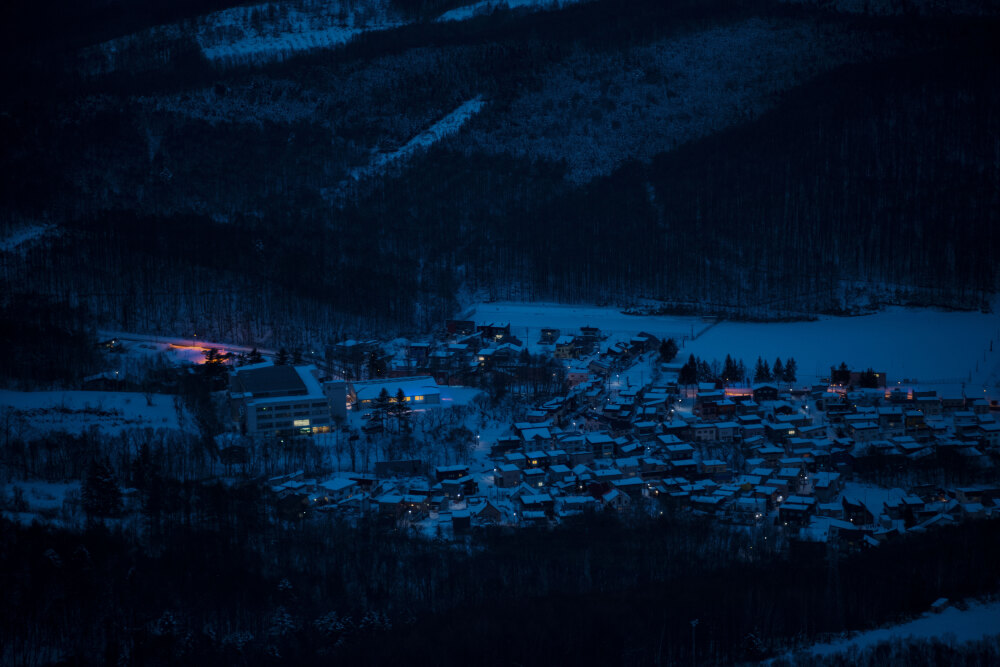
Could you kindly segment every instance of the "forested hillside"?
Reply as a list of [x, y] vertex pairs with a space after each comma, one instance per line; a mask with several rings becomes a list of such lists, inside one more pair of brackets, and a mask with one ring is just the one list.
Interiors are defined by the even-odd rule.
[[[321, 338], [388, 325], [396, 329], [425, 328], [456, 312], [468, 295], [625, 303], [654, 298], [667, 307], [765, 318], [849, 309], [863, 300], [983, 307], [998, 288], [1000, 145], [995, 17], [931, 16], [901, 11], [878, 16], [839, 12], [827, 4], [752, 0], [588, 2], [553, 11], [501, 10], [462, 21], [433, 21], [454, 2], [345, 3], [317, 18], [309, 0], [295, 0], [201, 15], [185, 4], [145, 13], [123, 4], [112, 21], [87, 23], [75, 34], [62, 19], [43, 30], [28, 4], [13, 13], [31, 27], [5, 47], [10, 92], [0, 107], [0, 231], [6, 239], [44, 228], [32, 242], [2, 245], [4, 291], [82, 307], [103, 325], [139, 330], [201, 332], [244, 342], [273, 336]], [[343, 21], [357, 33], [329, 48], [303, 49], [301, 40], [278, 54], [243, 49], [241, 58], [214, 58], [231, 25], [233, 40], [278, 40], [288, 30], [314, 34], [322, 21]], [[96, 54], [115, 66], [93, 69]], [[149, 42], [127, 36], [157, 34]]]

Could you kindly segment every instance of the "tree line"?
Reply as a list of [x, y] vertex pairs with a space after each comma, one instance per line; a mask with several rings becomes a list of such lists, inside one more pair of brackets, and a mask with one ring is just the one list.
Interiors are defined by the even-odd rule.
[[794, 358], [789, 356], [784, 363], [779, 356], [774, 361], [773, 367], [759, 356], [752, 371], [745, 365], [742, 359], [735, 360], [727, 353], [724, 363], [720, 363], [717, 359], [709, 362], [694, 355], [690, 355], [687, 362], [682, 366], [678, 375], [678, 383], [690, 385], [702, 382], [720, 383], [724, 386], [735, 386], [753, 383], [774, 382], [790, 384], [796, 382], [798, 365]]

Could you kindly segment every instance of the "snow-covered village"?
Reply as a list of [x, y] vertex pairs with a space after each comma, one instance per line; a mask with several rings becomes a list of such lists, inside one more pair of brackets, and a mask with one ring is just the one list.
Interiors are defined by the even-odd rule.
[[[960, 522], [1000, 518], [1000, 485], [993, 481], [1000, 456], [999, 328], [994, 318], [974, 313], [893, 310], [865, 317], [766, 325], [687, 317], [642, 316], [607, 308], [480, 304], [467, 320], [449, 320], [427, 337], [386, 341], [348, 339], [328, 344], [322, 352], [276, 351], [122, 335], [103, 342], [109, 367], [72, 392], [2, 392], [8, 444], [52, 431], [93, 432], [132, 440], [143, 431], [197, 432], [195, 421], [177, 394], [119, 391], [160, 375], [202, 374], [217, 390], [199, 399], [216, 411], [222, 431], [192, 470], [232, 485], [258, 485], [266, 492], [272, 521], [371, 521], [437, 538], [461, 540], [478, 527], [547, 528], [598, 512], [686, 515], [747, 531], [770, 549], [817, 548], [856, 550], [876, 547], [905, 534]], [[21, 520], [83, 521], [94, 510], [74, 486], [15, 477], [8, 486], [4, 515]], [[118, 507], [125, 516], [141, 514], [139, 479], [117, 478]], [[853, 365], [838, 355], [835, 331], [846, 326], [869, 344], [849, 342]], [[934, 319], [936, 326], [922, 332], [907, 328], [912, 318]], [[902, 338], [927, 354], [911, 358]]]
[[0, 28], [0, 516], [0, 666], [343, 665], [717, 667], [944, 667], [1000, 664], [1000, 48], [1000, 0], [7, 0]]

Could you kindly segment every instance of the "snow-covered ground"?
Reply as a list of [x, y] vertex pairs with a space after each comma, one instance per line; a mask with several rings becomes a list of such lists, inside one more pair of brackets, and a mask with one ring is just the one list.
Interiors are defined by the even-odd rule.
[[[262, 64], [312, 50], [338, 47], [367, 32], [389, 30], [406, 24], [406, 20], [388, 0], [368, 0], [364, 2], [353, 2], [349, 0], [292, 0], [288, 2], [239, 6], [205, 15], [185, 25], [177, 24], [164, 25], [106, 42], [84, 52], [87, 67], [98, 72], [117, 69], [120, 55], [152, 43], [166, 44], [193, 37], [207, 59], [222, 65]], [[451, 10], [439, 17], [437, 21], [462, 21], [490, 11], [499, 6], [540, 10], [551, 10], [586, 0], [485, 0]]]
[[365, 32], [390, 29], [403, 24], [403, 18], [393, 7], [389, 0], [368, 0], [362, 3], [337, 0], [293, 0], [288, 2], [239, 6], [205, 15], [184, 24], [167, 24], [115, 39], [85, 50], [82, 54], [85, 68], [95, 73], [113, 71], [121, 66], [121, 55], [146, 48], [150, 44], [168, 45], [193, 38], [206, 58], [216, 63], [227, 65], [258, 64], [281, 59], [305, 51], [339, 46]]
[[33, 242], [55, 231], [55, 226], [50, 224], [35, 224], [22, 227], [11, 232], [0, 240], [0, 252], [14, 252], [22, 249]]
[[781, 0], [790, 4], [821, 4], [828, 9], [844, 13], [888, 16], [899, 15], [909, 12], [915, 12], [926, 15], [954, 15], [979, 16], [990, 13], [989, 3], [984, 3], [979, 0], [910, 0], [904, 3], [897, 0]]
[[193, 423], [182, 408], [175, 407], [175, 396], [160, 394], [150, 394], [148, 403], [145, 394], [134, 392], [77, 391], [48, 391], [26, 392], [0, 390], [0, 411], [6, 413], [11, 410], [28, 431], [41, 432], [52, 430], [63, 430], [76, 433], [82, 432], [94, 427], [105, 433], [118, 433], [125, 429], [138, 428], [157, 428], [193, 430]]
[[777, 357], [794, 357], [798, 364], [800, 382], [805, 383], [828, 375], [830, 366], [845, 362], [853, 369], [871, 368], [887, 373], [891, 383], [910, 379], [924, 385], [961, 385], [962, 381], [976, 387], [987, 384], [993, 387], [1000, 381], [1000, 317], [994, 314], [894, 307], [876, 314], [856, 317], [826, 317], [810, 322], [768, 323], [724, 322], [690, 344], [682, 353], [710, 359], [723, 359], [727, 353], [750, 364], [759, 356], [772, 362]]
[[476, 16], [490, 13], [499, 8], [515, 9], [554, 10], [569, 5], [587, 1], [588, 0], [484, 0], [450, 10], [438, 17], [437, 21], [458, 21], [467, 20]]
[[679, 341], [685, 336], [690, 337], [697, 334], [709, 325], [709, 321], [698, 317], [674, 316], [639, 316], [623, 314], [619, 309], [610, 307], [569, 305], [542, 303], [495, 302], [476, 304], [462, 318], [475, 320], [477, 324], [495, 323], [511, 325], [511, 333], [530, 346], [534, 346], [540, 336], [541, 328], [557, 328], [563, 334], [578, 334], [581, 326], [597, 326], [603, 335], [608, 335], [608, 343], [627, 339], [643, 331], [661, 338], [672, 337]]
[[866, 632], [850, 637], [827, 643], [817, 644], [803, 650], [804, 655], [828, 656], [844, 652], [855, 647], [862, 649], [870, 647], [884, 641], [910, 638], [929, 639], [933, 638], [948, 639], [957, 642], [966, 642], [1000, 634], [1000, 601], [982, 603], [973, 603], [963, 610], [951, 606], [940, 613], [929, 612], [915, 620], [889, 627]]
[[15, 497], [19, 497], [25, 506], [9, 511], [2, 512], [5, 518], [27, 525], [36, 520], [51, 520], [54, 514], [63, 508], [69, 494], [79, 494], [81, 485], [80, 481], [58, 482], [47, 482], [39, 480], [11, 480], [0, 487], [0, 502], [11, 508]]
[[480, 111], [484, 103], [479, 96], [463, 103], [454, 110], [412, 139], [399, 149], [388, 153], [379, 153], [368, 166], [352, 170], [352, 177], [356, 179], [381, 173], [391, 166], [407, 160], [420, 150], [424, 150], [445, 137], [455, 133], [473, 116]]
[[364, 3], [334, 1], [300, 0], [296, 2], [277, 5], [270, 3], [232, 8], [211, 14], [204, 18], [197, 39], [203, 53], [209, 60], [231, 64], [239, 64], [280, 59], [299, 52], [341, 46], [364, 32], [389, 29], [404, 24], [387, 0], [370, 0]]
[[562, 333], [578, 333], [581, 326], [596, 326], [614, 342], [644, 331], [661, 338], [674, 337], [682, 347], [677, 360], [684, 361], [690, 353], [707, 360], [723, 360], [728, 353], [752, 366], [759, 355], [771, 363], [776, 357], [797, 359], [799, 384], [807, 384], [828, 375], [830, 367], [845, 362], [853, 369], [871, 368], [887, 373], [891, 384], [909, 379], [909, 383], [945, 391], [960, 390], [964, 382], [968, 391], [984, 392], [996, 398], [1000, 384], [1000, 318], [996, 314], [893, 307], [876, 314], [856, 317], [823, 317], [815, 321], [767, 323], [724, 321], [711, 327], [711, 321], [695, 317], [625, 315], [617, 308], [533, 303], [496, 302], [475, 305], [462, 316], [483, 323], [510, 323], [512, 334], [534, 348], [543, 327], [559, 328]]
[[907, 495], [905, 490], [899, 488], [889, 489], [883, 488], [873, 484], [858, 482], [846, 482], [839, 497], [848, 498], [855, 502], [859, 502], [872, 513], [873, 517], [877, 517], [885, 512], [885, 503], [897, 502]]
[[468, 405], [477, 396], [483, 393], [482, 390], [473, 387], [455, 386], [445, 386], [439, 386], [441, 397], [441, 405], [444, 407], [452, 407], [460, 405]]

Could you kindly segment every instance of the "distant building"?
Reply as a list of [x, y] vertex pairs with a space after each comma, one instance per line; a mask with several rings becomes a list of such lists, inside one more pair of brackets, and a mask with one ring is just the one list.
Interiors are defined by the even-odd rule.
[[315, 366], [278, 366], [268, 363], [238, 368], [230, 379], [230, 401], [234, 420], [240, 423], [248, 434], [285, 435], [309, 434], [330, 431], [334, 412], [329, 399], [318, 379], [318, 372]]
[[560, 335], [560, 330], [553, 328], [542, 328], [539, 343], [542, 344], [554, 344]]
[[446, 320], [446, 330], [449, 335], [469, 335], [475, 333], [476, 326], [474, 321], [462, 320]]

